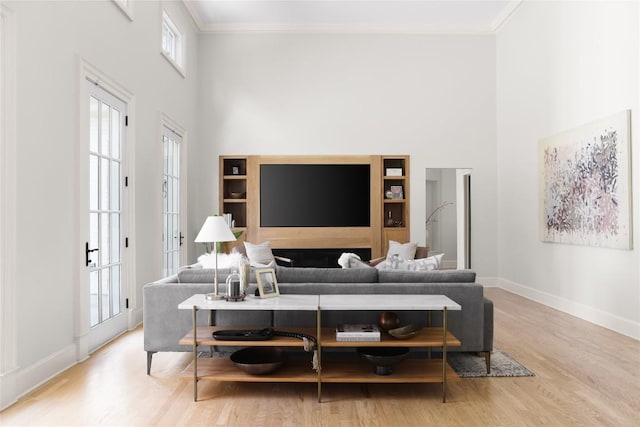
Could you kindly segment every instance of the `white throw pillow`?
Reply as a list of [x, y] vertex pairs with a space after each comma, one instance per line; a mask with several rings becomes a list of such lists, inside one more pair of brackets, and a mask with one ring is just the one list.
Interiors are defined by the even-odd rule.
[[259, 244], [253, 244], [245, 241], [244, 244], [246, 251], [247, 256], [252, 266], [266, 266], [276, 262], [272, 252], [270, 242], [267, 241]]
[[437, 254], [417, 261], [418, 263], [417, 270], [437, 270], [440, 266], [444, 255], [443, 253]]
[[417, 246], [417, 243], [409, 243], [401, 244], [398, 242], [391, 240], [389, 242], [389, 247], [387, 257], [397, 254], [404, 260], [414, 260]]

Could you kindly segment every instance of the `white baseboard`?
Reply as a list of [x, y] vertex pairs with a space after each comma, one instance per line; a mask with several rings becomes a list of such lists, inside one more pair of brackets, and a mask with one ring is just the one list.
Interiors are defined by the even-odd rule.
[[18, 369], [16, 376], [15, 396], [14, 401], [35, 389], [78, 363], [76, 359], [76, 345], [69, 345], [63, 349], [43, 359], [28, 367]]
[[17, 402], [18, 395], [16, 391], [16, 376], [17, 370], [12, 370], [0, 374], [0, 412]]
[[142, 308], [135, 308], [137, 309], [133, 309], [129, 310], [128, 315], [128, 326], [127, 324], [128, 330], [132, 330], [142, 323], [143, 319], [143, 315]]
[[[20, 368], [2, 375], [2, 394], [0, 397], [0, 412], [17, 402], [19, 398], [29, 393], [53, 378], [79, 363], [87, 360], [89, 356], [78, 353], [78, 345], [72, 344], [59, 351], [40, 360], [28, 367], [24, 368]], [[129, 310], [129, 320], [128, 330], [134, 329], [142, 323], [142, 309]], [[77, 359], [82, 356], [82, 360]]]
[[579, 318], [638, 340], [640, 340], [640, 323], [625, 319], [610, 313], [561, 297], [504, 279], [498, 278], [497, 286], [507, 291], [537, 302]]
[[476, 277], [476, 282], [481, 284], [485, 287], [500, 287], [500, 278], [496, 277]]

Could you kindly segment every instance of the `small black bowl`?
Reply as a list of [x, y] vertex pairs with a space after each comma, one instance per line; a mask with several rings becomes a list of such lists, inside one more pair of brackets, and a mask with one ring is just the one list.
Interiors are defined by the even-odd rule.
[[409, 348], [405, 347], [361, 347], [356, 350], [360, 355], [360, 356], [372, 363], [375, 367], [375, 373], [378, 375], [392, 375], [392, 366], [398, 363], [407, 357], [409, 353]]
[[230, 357], [231, 361], [240, 369], [249, 374], [254, 375], [262, 375], [271, 373], [280, 368], [284, 361], [284, 355], [283, 351], [277, 348], [265, 347], [248, 347], [234, 352]]

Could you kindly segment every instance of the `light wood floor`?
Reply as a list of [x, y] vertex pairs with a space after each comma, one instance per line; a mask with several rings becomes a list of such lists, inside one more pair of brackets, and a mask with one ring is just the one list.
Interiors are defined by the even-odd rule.
[[352, 385], [328, 384], [323, 387], [323, 403], [317, 403], [315, 384], [199, 383], [201, 401], [193, 403], [192, 382], [180, 379], [180, 372], [190, 359], [189, 354], [163, 353], [155, 354], [151, 376], [146, 375], [142, 328], [128, 333], [94, 354], [89, 360], [63, 373], [0, 414], [0, 425], [133, 425], [166, 426], [189, 425], [288, 426], [427, 426], [431, 425], [464, 426], [562, 426], [569, 425], [640, 426], [640, 342], [623, 336], [498, 289], [486, 289], [486, 293], [495, 303], [495, 345], [535, 372], [536, 377], [466, 379], [451, 385], [447, 404], [441, 403], [441, 387], [435, 384], [407, 385]]

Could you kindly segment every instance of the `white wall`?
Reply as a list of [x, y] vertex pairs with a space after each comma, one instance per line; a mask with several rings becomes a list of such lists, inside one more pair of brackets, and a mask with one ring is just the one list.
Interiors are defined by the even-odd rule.
[[134, 2], [134, 22], [130, 21], [111, 0], [95, 2], [4, 2], [14, 13], [17, 26], [17, 120], [17, 191], [16, 312], [17, 358], [19, 365], [15, 394], [19, 395], [76, 361], [74, 344], [76, 307], [74, 306], [78, 266], [82, 262], [83, 251], [75, 245], [80, 232], [76, 225], [79, 212], [76, 185], [78, 159], [76, 155], [79, 133], [78, 111], [79, 57], [84, 59], [134, 94], [136, 108], [128, 113], [135, 126], [135, 136], [127, 142], [135, 145], [135, 178], [131, 184], [136, 190], [135, 234], [129, 236], [136, 259], [136, 279], [129, 297], [138, 318], [142, 304], [141, 290], [144, 283], [157, 279], [161, 273], [161, 169], [160, 113], [166, 113], [189, 131], [190, 142], [196, 141], [197, 57], [197, 36], [190, 18], [180, 3], [167, 2], [166, 6], [176, 22], [187, 34], [189, 45], [187, 55], [187, 79], [183, 78], [160, 54], [161, 30], [161, 2]]
[[[480, 275], [494, 276], [497, 271], [495, 236], [497, 232], [496, 207], [495, 40], [492, 35], [476, 36], [290, 34], [245, 34], [241, 35], [203, 35], [200, 42], [202, 135], [210, 144], [201, 157], [202, 182], [217, 182], [217, 168], [212, 168], [212, 160], [221, 154], [409, 154], [411, 158], [411, 239], [424, 245], [425, 193], [425, 168], [472, 168], [474, 172], [473, 210], [474, 214], [474, 267]], [[209, 200], [207, 205], [199, 206], [203, 213], [217, 210], [217, 201]]]
[[[640, 152], [638, 148], [638, 49], [638, 2], [540, 2], [526, 1], [497, 34], [497, 116], [498, 124], [499, 274], [508, 289], [640, 339], [640, 226], [638, 219]], [[634, 250], [618, 250], [540, 242], [538, 235], [538, 184], [537, 146], [540, 139], [626, 109], [632, 109], [632, 155], [634, 215]]]

